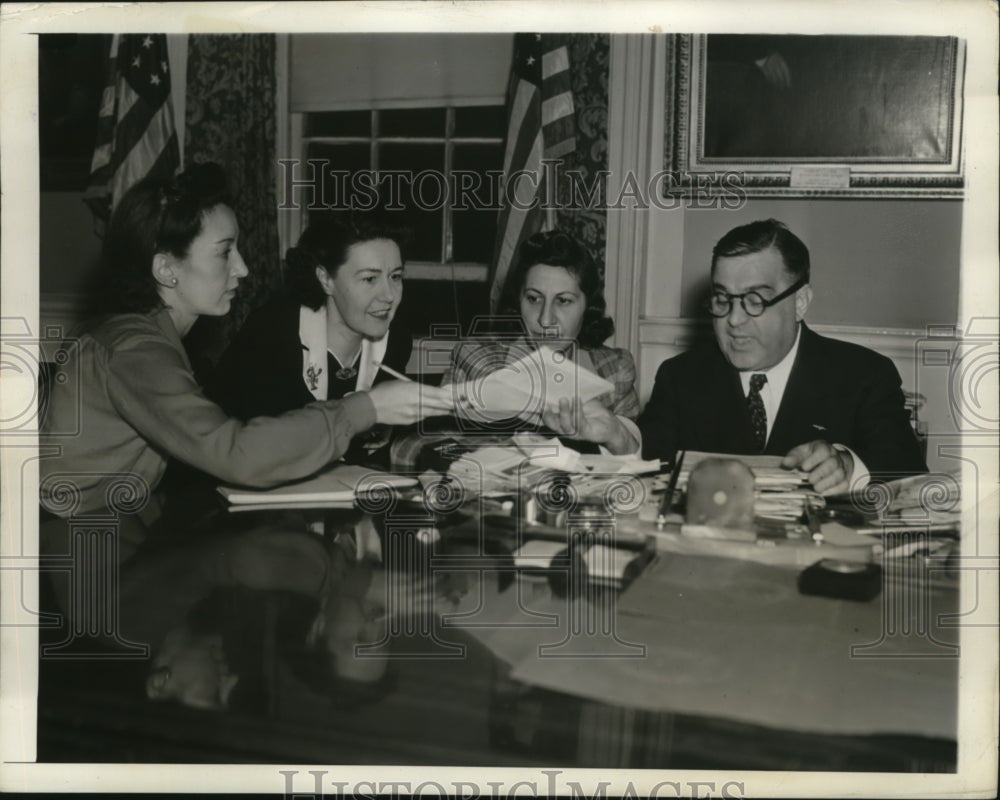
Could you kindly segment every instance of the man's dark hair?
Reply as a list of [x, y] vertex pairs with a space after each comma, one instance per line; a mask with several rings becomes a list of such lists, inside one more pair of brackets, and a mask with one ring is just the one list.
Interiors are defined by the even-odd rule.
[[719, 258], [740, 256], [758, 253], [773, 247], [781, 254], [786, 270], [795, 282], [803, 278], [808, 283], [810, 275], [810, 260], [808, 250], [804, 243], [781, 222], [773, 218], [761, 221], [757, 221], [732, 229], [722, 237], [714, 247], [712, 257], [712, 270]]

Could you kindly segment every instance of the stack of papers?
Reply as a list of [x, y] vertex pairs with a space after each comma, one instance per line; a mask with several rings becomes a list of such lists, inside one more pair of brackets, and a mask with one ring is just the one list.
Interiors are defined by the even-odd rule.
[[232, 506], [231, 510], [257, 510], [265, 508], [294, 507], [324, 507], [353, 505], [356, 494], [374, 491], [383, 491], [387, 488], [404, 488], [417, 485], [418, 481], [411, 477], [382, 472], [361, 466], [338, 464], [311, 478], [268, 490], [256, 490], [225, 486], [218, 487], [218, 491]]
[[507, 446], [490, 445], [465, 453], [452, 462], [448, 470], [449, 476], [463, 483], [466, 492], [490, 494], [519, 492], [532, 489], [547, 477], [559, 472], [572, 474], [575, 493], [580, 497], [601, 496], [609, 480], [616, 476], [641, 475], [659, 471], [661, 465], [658, 460], [643, 460], [637, 455], [624, 456], [593, 454], [582, 454], [564, 444], [557, 438], [550, 438], [535, 434], [518, 433], [512, 437], [512, 444]]
[[808, 486], [808, 479], [805, 473], [795, 470], [789, 470], [781, 467], [782, 456], [754, 455], [731, 455], [690, 451], [686, 451], [678, 482], [678, 488], [685, 488], [691, 471], [700, 461], [711, 458], [735, 459], [747, 465], [754, 474], [757, 492], [782, 492], [798, 490]]
[[463, 455], [450, 464], [448, 476], [460, 483], [467, 494], [478, 495], [512, 494], [530, 489], [539, 483], [544, 476], [553, 472], [549, 468], [532, 465], [527, 456], [516, 447], [487, 446]]
[[558, 438], [548, 437], [534, 433], [519, 432], [513, 435], [512, 439], [514, 443], [533, 465], [589, 476], [630, 475], [641, 475], [661, 471], [661, 462], [657, 459], [644, 461], [638, 454], [626, 455], [600, 454], [583, 454], [564, 444]]
[[747, 465], [754, 474], [755, 486], [754, 515], [758, 517], [794, 521], [801, 519], [805, 512], [807, 503], [811, 502], [820, 507], [826, 504], [823, 498], [810, 489], [807, 475], [797, 470], [789, 470], [781, 467], [782, 456], [754, 455], [728, 455], [686, 451], [678, 481], [678, 488], [686, 489], [691, 470], [700, 462], [708, 458], [735, 459]]

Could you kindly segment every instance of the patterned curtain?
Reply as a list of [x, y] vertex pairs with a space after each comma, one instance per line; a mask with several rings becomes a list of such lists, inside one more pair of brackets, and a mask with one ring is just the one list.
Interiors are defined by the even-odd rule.
[[[591, 186], [595, 175], [608, 168], [607, 140], [608, 126], [608, 89], [610, 36], [606, 34], [574, 34], [569, 37], [569, 44], [573, 97], [576, 115], [577, 150], [567, 155], [563, 165], [564, 172], [577, 171], [587, 187]], [[599, 192], [592, 208], [568, 208], [557, 211], [557, 227], [574, 237], [589, 249], [603, 277], [605, 269], [606, 223], [607, 213], [603, 197]], [[565, 174], [559, 186], [560, 201], [571, 203], [569, 181]]]
[[230, 312], [225, 318], [202, 318], [185, 341], [197, 373], [211, 368], [252, 309], [260, 305], [282, 283], [275, 194], [276, 114], [275, 36], [264, 34], [245, 35], [191, 35], [189, 39], [187, 81], [185, 159], [187, 163], [215, 161], [226, 168], [240, 228], [239, 247], [251, 273], [245, 278]]

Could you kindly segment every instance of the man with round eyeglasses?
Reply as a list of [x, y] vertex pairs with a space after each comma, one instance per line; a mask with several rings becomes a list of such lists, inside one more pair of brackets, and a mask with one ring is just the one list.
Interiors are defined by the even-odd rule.
[[863, 487], [873, 476], [885, 479], [927, 470], [905, 409], [899, 374], [890, 360], [866, 348], [820, 336], [802, 322], [812, 299], [808, 248], [782, 223], [772, 219], [736, 227], [721, 238], [713, 250], [711, 294], [705, 307], [712, 318], [715, 343], [693, 349], [661, 364], [651, 396], [639, 421], [645, 458], [669, 459], [683, 449], [738, 454], [761, 453], [784, 456], [783, 466], [804, 470], [817, 490], [829, 495]]

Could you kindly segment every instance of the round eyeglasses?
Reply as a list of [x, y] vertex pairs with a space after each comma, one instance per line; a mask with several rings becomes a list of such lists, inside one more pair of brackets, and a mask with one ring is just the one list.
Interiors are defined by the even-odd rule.
[[740, 294], [731, 294], [719, 289], [713, 291], [706, 305], [709, 314], [717, 318], [727, 317], [731, 312], [734, 301], [739, 300], [742, 309], [749, 317], [759, 317], [769, 308], [785, 299], [807, 284], [807, 278], [801, 278], [779, 294], [767, 300], [756, 291], [752, 291]]

